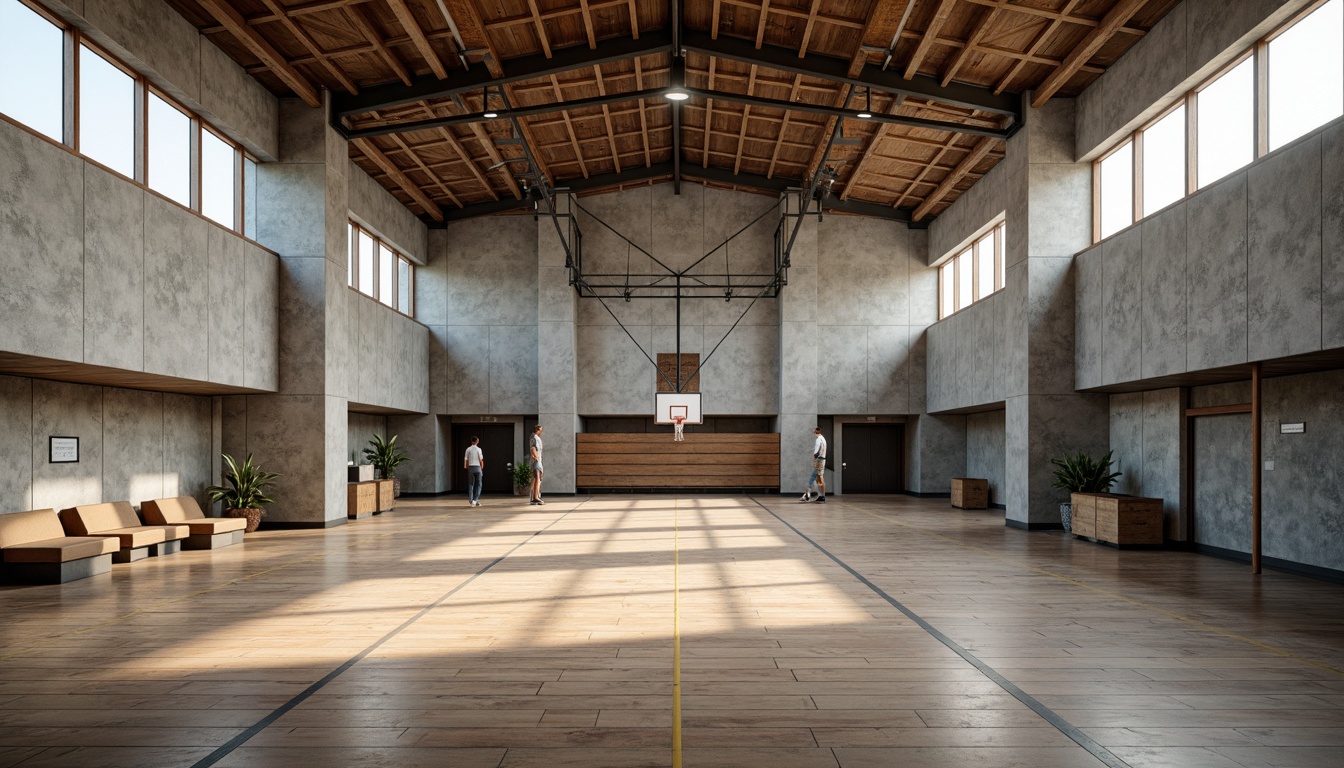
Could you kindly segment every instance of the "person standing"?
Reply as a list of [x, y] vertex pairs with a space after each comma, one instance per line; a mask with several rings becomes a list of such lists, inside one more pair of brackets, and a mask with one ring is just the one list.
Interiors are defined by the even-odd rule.
[[472, 436], [464, 457], [464, 467], [468, 473], [468, 486], [469, 506], [476, 507], [481, 506], [479, 501], [483, 483], [483, 470], [484, 464], [483, 453], [478, 444], [480, 438]]
[[817, 503], [826, 503], [825, 493], [824, 474], [826, 463], [827, 442], [822, 434], [822, 430], [819, 426], [814, 429], [815, 438], [812, 453], [812, 460], [813, 468], [805, 491], [799, 501], [803, 504], [812, 500], [811, 490], [814, 482], [818, 490]]
[[545, 502], [541, 499], [541, 487], [543, 474], [542, 453], [543, 445], [541, 436], [544, 428], [540, 425], [536, 425], [528, 442], [528, 449], [532, 472], [531, 505], [544, 505]]

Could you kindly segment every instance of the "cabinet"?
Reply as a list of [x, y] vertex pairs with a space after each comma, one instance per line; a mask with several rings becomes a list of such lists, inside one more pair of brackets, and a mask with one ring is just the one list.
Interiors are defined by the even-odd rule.
[[1097, 494], [1075, 493], [1071, 495], [1072, 507], [1072, 531], [1074, 535], [1121, 546], [1138, 545], [1160, 545], [1164, 543], [1163, 526], [1164, 500], [1115, 494]]

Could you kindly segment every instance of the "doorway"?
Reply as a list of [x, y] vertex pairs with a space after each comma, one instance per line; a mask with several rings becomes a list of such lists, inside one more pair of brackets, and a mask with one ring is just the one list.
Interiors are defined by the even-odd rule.
[[904, 424], [893, 424], [843, 423], [841, 427], [843, 472], [842, 485], [843, 493], [900, 493], [904, 491]]
[[450, 457], [454, 480], [453, 487], [454, 491], [464, 491], [467, 487], [467, 471], [463, 466], [463, 458], [472, 436], [478, 437], [484, 458], [483, 493], [512, 493], [513, 487], [509, 464], [517, 459], [513, 446], [515, 425], [511, 423], [493, 424], [454, 424], [452, 429], [453, 441], [453, 452]]

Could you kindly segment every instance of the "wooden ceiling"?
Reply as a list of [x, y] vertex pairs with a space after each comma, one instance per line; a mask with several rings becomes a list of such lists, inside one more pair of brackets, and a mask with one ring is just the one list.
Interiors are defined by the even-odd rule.
[[[527, 148], [548, 183], [585, 193], [681, 179], [771, 194], [821, 175], [830, 208], [927, 223], [1003, 158], [1003, 137], [1016, 127], [1017, 95], [1033, 90], [1032, 105], [1081, 92], [1179, 0], [679, 0], [680, 27], [673, 29], [673, 2], [657, 0], [168, 0], [176, 8], [276, 95], [294, 95], [316, 105], [328, 88], [357, 163], [429, 223], [524, 208]], [[674, 36], [684, 54], [685, 84], [695, 95], [677, 107], [654, 91], [672, 83]], [[507, 102], [517, 120], [480, 116], [488, 108], [503, 112]], [[874, 120], [854, 117], [858, 109], [872, 111]]]

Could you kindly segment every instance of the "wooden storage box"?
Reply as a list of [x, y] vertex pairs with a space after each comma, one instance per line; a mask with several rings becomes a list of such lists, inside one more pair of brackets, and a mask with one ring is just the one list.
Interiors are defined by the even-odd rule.
[[376, 481], [377, 491], [377, 498], [375, 514], [377, 514], [394, 509], [395, 504], [394, 495], [394, 489], [395, 481], [390, 479]]
[[359, 519], [371, 516], [377, 509], [377, 482], [372, 482], [348, 483], [348, 518], [353, 519]]
[[1164, 543], [1163, 509], [1165, 504], [1162, 499], [1138, 497], [1114, 494], [1073, 494], [1073, 534], [1119, 545], [1160, 545]]
[[953, 478], [951, 482], [951, 503], [953, 507], [968, 509], [984, 509], [988, 507], [989, 483], [987, 479], [979, 478]]

